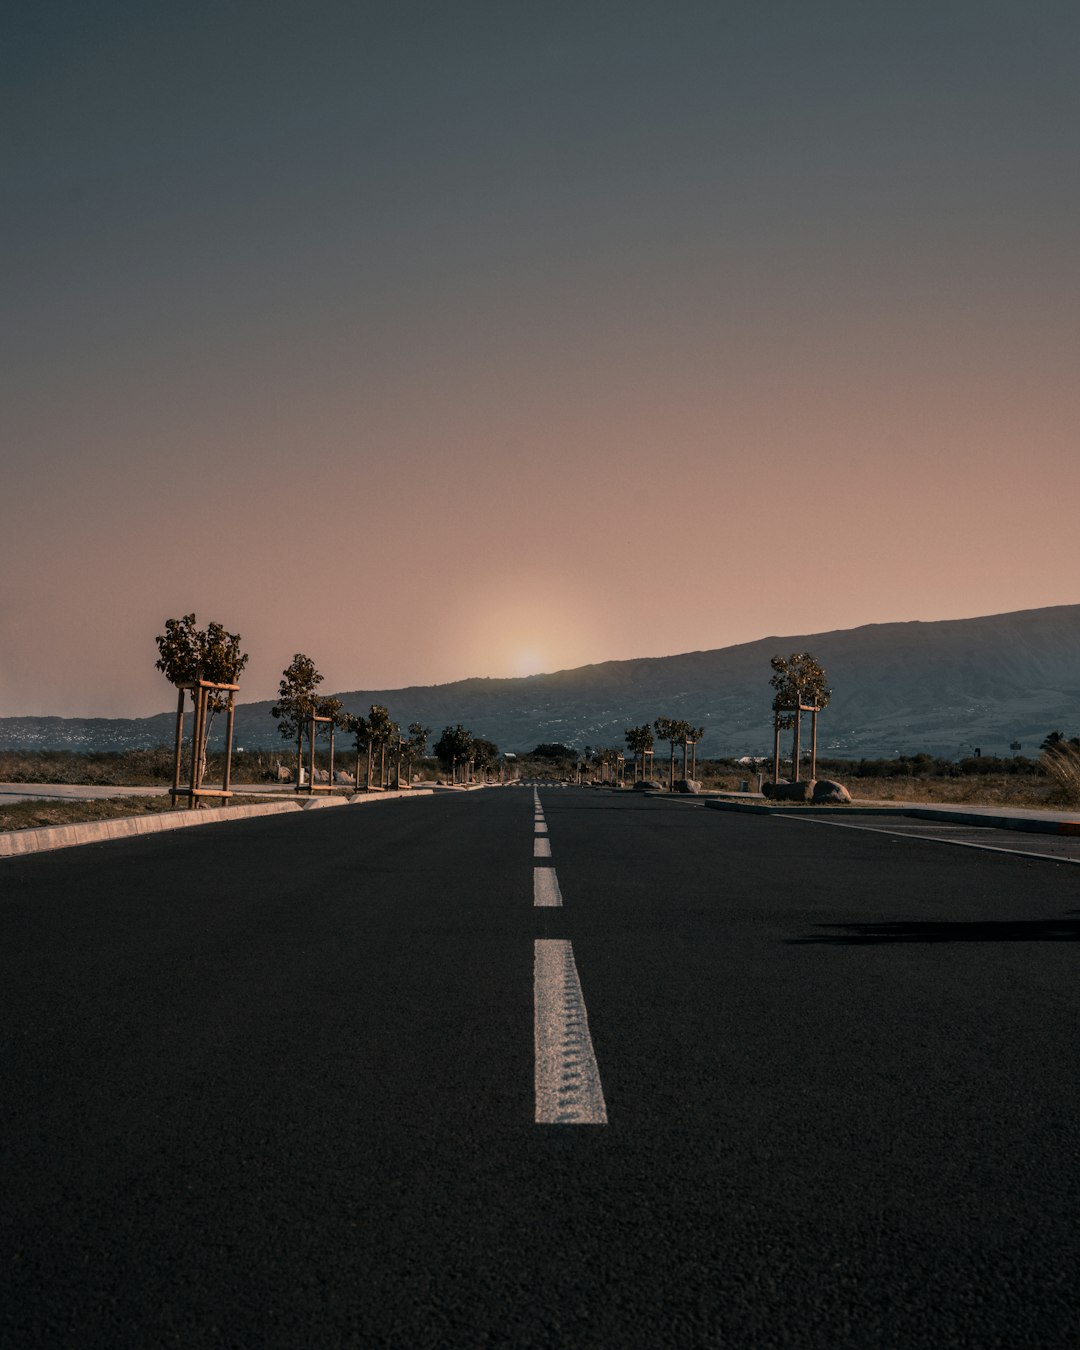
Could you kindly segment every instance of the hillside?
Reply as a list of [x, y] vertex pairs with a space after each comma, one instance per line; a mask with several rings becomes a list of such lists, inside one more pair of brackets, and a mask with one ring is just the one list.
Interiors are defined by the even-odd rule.
[[[418, 719], [437, 733], [445, 724], [460, 722], [506, 749], [526, 749], [543, 740], [577, 745], [622, 744], [624, 727], [666, 714], [706, 725], [702, 754], [762, 752], [771, 746], [769, 660], [775, 654], [810, 649], [826, 668], [835, 694], [819, 728], [823, 750], [849, 757], [921, 751], [953, 757], [979, 745], [984, 753], [1005, 753], [1014, 739], [1030, 754], [1050, 729], [1080, 732], [1080, 604], [953, 621], [878, 624], [825, 633], [766, 637], [748, 644], [672, 656], [608, 662], [550, 674], [511, 679], [470, 679], [442, 685], [339, 693], [349, 710], [365, 711], [372, 702], [385, 704], [402, 725]], [[117, 749], [170, 743], [173, 730], [170, 715], [141, 719], [0, 718], [0, 746], [7, 748]], [[252, 748], [281, 744], [268, 702], [239, 705], [236, 718], [236, 744]]]

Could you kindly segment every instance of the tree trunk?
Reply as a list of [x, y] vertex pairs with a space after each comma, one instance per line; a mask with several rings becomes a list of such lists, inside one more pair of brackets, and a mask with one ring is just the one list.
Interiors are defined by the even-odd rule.
[[792, 758], [792, 774], [791, 781], [795, 783], [799, 782], [799, 764], [801, 752], [800, 738], [801, 734], [801, 712], [797, 707], [794, 717], [793, 751]]
[[669, 770], [669, 792], [673, 792], [674, 778], [675, 746], [674, 740], [668, 743], [670, 747]]
[[373, 742], [369, 739], [367, 743], [367, 752], [365, 782], [365, 791], [370, 791], [373, 769]]
[[812, 779], [816, 778], [817, 733], [817, 721], [818, 711], [816, 707], [812, 714], [811, 729], [811, 761], [810, 776]]
[[297, 736], [297, 755], [296, 778], [296, 792], [300, 790], [302, 774], [302, 746], [303, 736], [302, 723], [300, 725]]
[[231, 763], [234, 729], [235, 707], [235, 691], [229, 691], [227, 711], [225, 756], [223, 778], [223, 790], [228, 793], [231, 789]]
[[184, 703], [185, 691], [180, 688], [178, 696], [177, 725], [175, 743], [172, 801], [175, 807], [179, 793], [181, 773]]
[[781, 717], [778, 711], [774, 717], [774, 760], [773, 783], [777, 785], [780, 781], [780, 747]]
[[682, 743], [682, 776], [684, 780], [688, 778], [688, 759], [689, 745], [688, 740], [684, 739]]
[[192, 734], [189, 809], [195, 809], [198, 804], [197, 790], [199, 785], [200, 751], [201, 724], [202, 718], [202, 691], [197, 685], [192, 692], [194, 706]]

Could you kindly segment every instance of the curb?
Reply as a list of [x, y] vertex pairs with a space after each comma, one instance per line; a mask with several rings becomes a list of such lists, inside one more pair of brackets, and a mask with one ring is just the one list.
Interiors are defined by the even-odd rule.
[[349, 797], [311, 797], [301, 801], [294, 800], [256, 805], [215, 808], [199, 811], [181, 811], [55, 826], [0, 833], [0, 858], [29, 855], [64, 848], [196, 826], [332, 807], [358, 805], [401, 798], [433, 796], [431, 790], [413, 790], [372, 795], [356, 794]]
[[957, 811], [942, 811], [931, 808], [914, 808], [907, 811], [906, 815], [930, 820], [957, 823], [969, 826], [991, 827], [1022, 832], [1074, 836], [1080, 836], [1080, 821], [1041, 820], [1027, 817], [995, 816]]
[[764, 815], [845, 817], [856, 816], [900, 817], [928, 820], [980, 828], [996, 828], [1028, 833], [1080, 836], [1080, 821], [1043, 820], [1032, 818], [920, 807], [826, 806], [806, 806], [790, 803], [771, 805], [706, 798], [704, 805], [712, 809]]

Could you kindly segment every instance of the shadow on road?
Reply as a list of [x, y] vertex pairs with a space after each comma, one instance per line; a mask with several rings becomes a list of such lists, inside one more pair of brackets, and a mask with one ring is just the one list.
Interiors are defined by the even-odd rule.
[[1053, 941], [1080, 941], [1080, 919], [1064, 917], [1055, 919], [959, 922], [947, 921], [897, 921], [880, 923], [819, 925], [823, 929], [847, 931], [784, 939], [788, 944], [865, 945], [896, 943]]

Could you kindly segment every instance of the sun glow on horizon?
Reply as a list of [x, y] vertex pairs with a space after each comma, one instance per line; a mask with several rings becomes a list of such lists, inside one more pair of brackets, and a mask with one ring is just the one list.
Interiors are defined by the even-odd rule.
[[514, 676], [523, 677], [545, 673], [549, 670], [550, 664], [545, 655], [536, 648], [518, 650], [510, 660], [511, 671]]

